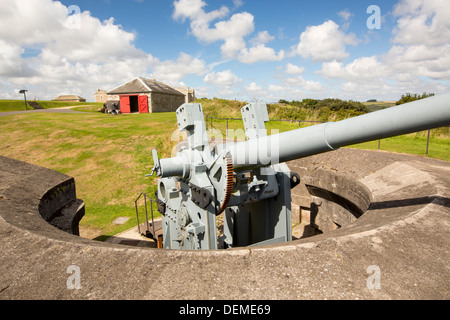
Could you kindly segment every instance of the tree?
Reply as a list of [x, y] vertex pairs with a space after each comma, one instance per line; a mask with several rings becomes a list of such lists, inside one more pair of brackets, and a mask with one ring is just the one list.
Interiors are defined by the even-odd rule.
[[401, 100], [396, 101], [396, 105], [407, 103], [418, 100], [430, 97], [435, 95], [436, 94], [432, 93], [427, 94], [425, 91], [422, 95], [416, 94], [412, 95], [411, 93], [406, 93], [406, 95], [402, 95], [400, 99]]

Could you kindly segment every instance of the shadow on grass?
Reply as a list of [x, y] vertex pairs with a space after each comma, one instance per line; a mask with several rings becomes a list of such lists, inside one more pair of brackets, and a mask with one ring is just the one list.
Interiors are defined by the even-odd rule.
[[101, 235], [97, 237], [92, 239], [92, 240], [104, 242], [105, 241], [109, 238], [113, 236], [107, 235]]

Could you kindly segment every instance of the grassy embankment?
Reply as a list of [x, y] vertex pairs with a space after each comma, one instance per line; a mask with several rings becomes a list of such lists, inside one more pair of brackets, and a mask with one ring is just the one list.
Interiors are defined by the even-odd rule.
[[[163, 158], [171, 155], [171, 133], [176, 127], [176, 118], [174, 113], [111, 116], [106, 114], [86, 112], [73, 114], [32, 113], [0, 117], [0, 155], [9, 157], [59, 171], [75, 178], [78, 198], [85, 201], [86, 213], [80, 224], [80, 231], [83, 236], [102, 240], [136, 225], [134, 201], [142, 191], [152, 196], [155, 189], [155, 177], [144, 177], [151, 172], [152, 164], [151, 150], [155, 147]], [[130, 220], [124, 226], [111, 223], [116, 217], [129, 216]], [[144, 211], [140, 209], [140, 220], [144, 219]]]
[[[363, 114], [363, 112], [348, 109], [336, 111], [332, 111], [327, 108], [322, 108], [319, 110], [289, 105], [279, 104], [268, 104], [269, 119], [292, 119], [295, 121], [289, 122], [271, 121], [265, 125], [268, 130], [278, 130], [282, 132], [299, 128], [299, 120], [302, 121], [300, 125], [303, 127], [316, 124], [307, 122], [316, 120], [321, 121], [337, 121]], [[382, 139], [380, 143], [381, 150], [392, 152], [412, 154], [422, 156], [426, 156], [427, 137], [428, 131], [414, 133], [390, 138]], [[199, 101], [203, 106], [204, 112], [210, 116], [218, 118], [241, 118], [240, 109], [246, 103], [235, 101], [230, 101], [219, 99], [200, 99]], [[446, 127], [431, 130], [429, 150], [428, 157], [450, 161], [450, 128]], [[387, 102], [377, 102], [375, 103], [363, 103], [371, 111], [375, 111], [395, 105], [395, 103]], [[378, 140], [350, 146], [351, 148], [368, 149], [374, 150], [378, 149]], [[218, 129], [225, 134], [227, 124], [225, 120], [219, 120], [213, 119], [213, 126]], [[241, 120], [228, 120], [228, 128], [236, 130], [244, 128]]]

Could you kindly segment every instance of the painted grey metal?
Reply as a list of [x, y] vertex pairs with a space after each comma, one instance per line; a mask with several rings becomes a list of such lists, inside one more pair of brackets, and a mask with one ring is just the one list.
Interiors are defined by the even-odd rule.
[[[355, 117], [337, 122], [327, 123], [290, 131], [258, 139], [257, 141], [247, 141], [230, 145], [229, 149], [233, 157], [235, 169], [258, 165], [264, 165], [268, 163], [280, 163], [329, 151], [335, 150], [341, 147], [374, 140], [450, 125], [450, 93], [439, 95]], [[271, 152], [263, 152], [267, 149]]]
[[[163, 247], [167, 249], [202, 250], [278, 243], [291, 240], [291, 189], [299, 183], [299, 176], [290, 171], [285, 162], [299, 158], [334, 150], [344, 146], [442, 126], [450, 124], [450, 93], [391, 108], [338, 122], [321, 124], [278, 134], [267, 135], [265, 124], [269, 119], [266, 104], [256, 101], [241, 109], [245, 129], [246, 141], [210, 147], [201, 104], [192, 103], [183, 105], [177, 109], [177, 119], [179, 130], [187, 132], [188, 146], [181, 149], [174, 158], [159, 159], [157, 152], [153, 150], [154, 167], [152, 173], [159, 175], [157, 197], [158, 207], [163, 216]], [[216, 216], [224, 213], [223, 234], [218, 238]]]
[[[156, 150], [152, 151], [154, 163], [153, 173], [160, 177], [158, 184], [157, 199], [163, 218], [163, 245], [164, 249], [204, 250], [290, 241], [292, 237], [290, 204], [291, 172], [285, 164], [281, 164], [235, 173], [232, 166], [232, 160], [229, 152], [221, 146], [211, 149], [207, 134], [201, 105], [192, 103], [181, 106], [177, 111], [177, 121], [179, 129], [187, 132], [188, 146], [179, 151], [176, 157], [165, 159], [159, 159]], [[267, 135], [264, 123], [269, 121], [266, 104], [257, 102], [242, 108], [247, 138], [255, 141]], [[218, 238], [216, 216], [224, 212], [223, 235]]]

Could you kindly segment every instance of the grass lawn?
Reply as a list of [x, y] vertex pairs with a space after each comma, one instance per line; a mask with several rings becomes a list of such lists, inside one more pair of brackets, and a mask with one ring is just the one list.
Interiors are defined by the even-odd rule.
[[[56, 113], [32, 113], [0, 117], [0, 155], [9, 157], [55, 170], [76, 178], [77, 197], [85, 201], [86, 213], [80, 224], [80, 230], [89, 232], [90, 238], [104, 239], [125, 230], [136, 226], [134, 202], [142, 191], [153, 197], [156, 186], [156, 177], [144, 177], [150, 173], [153, 165], [151, 151], [154, 147], [158, 151], [160, 158], [170, 157], [175, 144], [172, 137], [177, 128], [175, 113], [139, 114], [114, 116], [95, 112], [96, 108], [90, 107], [81, 107], [77, 110], [89, 112], [64, 114]], [[424, 155], [426, 150], [426, 134], [420, 133], [381, 140], [381, 149], [388, 151]], [[430, 157], [450, 161], [450, 142], [448, 129], [433, 131], [429, 153]], [[276, 129], [281, 132], [298, 128], [298, 122], [282, 122], [272, 121], [266, 124], [268, 130]], [[378, 141], [352, 146], [357, 148], [378, 149]], [[226, 121], [214, 120], [213, 125], [224, 133], [226, 128]], [[112, 224], [116, 217], [127, 216], [131, 218], [123, 225]], [[243, 129], [242, 121], [229, 121], [229, 129]], [[140, 201], [140, 221], [144, 220], [143, 201]], [[302, 127], [309, 124], [302, 122]]]
[[[416, 133], [383, 139], [380, 141], [380, 149], [391, 152], [411, 154], [422, 156], [426, 156], [427, 140], [427, 131]], [[440, 128], [431, 130], [431, 137], [429, 147], [428, 156], [432, 158], [450, 161], [450, 128]], [[289, 122], [281, 121], [271, 121], [266, 124], [266, 128], [270, 134], [292, 130], [300, 128], [298, 121]], [[234, 130], [239, 133], [245, 138], [243, 122], [240, 120], [228, 120], [228, 129]], [[348, 147], [353, 148], [374, 150], [378, 149], [378, 140], [354, 145]], [[213, 127], [218, 130], [224, 135], [226, 131], [227, 125], [226, 120], [219, 120], [213, 119]], [[302, 122], [300, 125], [302, 128], [319, 123]], [[210, 123], [208, 120], [208, 128], [210, 128]], [[220, 136], [218, 133], [216, 136]]]
[[[72, 106], [92, 106], [96, 110], [100, 108], [103, 104], [102, 103], [88, 102], [74, 102], [52, 101], [35, 101], [36, 102], [45, 109], [65, 107]], [[0, 100], [0, 112], [21, 111], [32, 110], [33, 108], [27, 104], [27, 109], [26, 109], [24, 100]], [[33, 101], [35, 100], [31, 100], [29, 101]]]
[[368, 109], [371, 112], [380, 110], [386, 108], [390, 107], [395, 106], [395, 102], [391, 101], [393, 102], [377, 101], [379, 102], [363, 102], [363, 106], [364, 104]]
[[[175, 113], [144, 114], [113, 116], [100, 113], [64, 114], [31, 113], [4, 117], [0, 117], [0, 155], [9, 157], [56, 170], [75, 178], [78, 198], [85, 201], [86, 213], [80, 224], [80, 230], [89, 229], [94, 237], [100, 235], [104, 238], [130, 228], [136, 225], [134, 202], [142, 191], [150, 195], [154, 192], [156, 181], [154, 177], [144, 177], [151, 172], [153, 163], [151, 151], [155, 147], [163, 157], [171, 156], [171, 133], [176, 127], [176, 118]], [[119, 216], [130, 216], [131, 218], [125, 225], [117, 226], [111, 222]], [[142, 222], [144, 214], [140, 209]]]
[[[418, 134], [412, 134], [388, 138], [380, 140], [380, 149], [383, 150], [392, 152], [412, 154], [422, 156], [426, 156], [427, 142], [426, 133], [422, 133]], [[439, 159], [443, 160], [450, 161], [450, 139], [438, 138], [431, 138], [429, 146], [428, 155], [431, 158]], [[378, 148], [378, 140], [350, 146], [353, 148], [366, 149], [374, 150]]]

